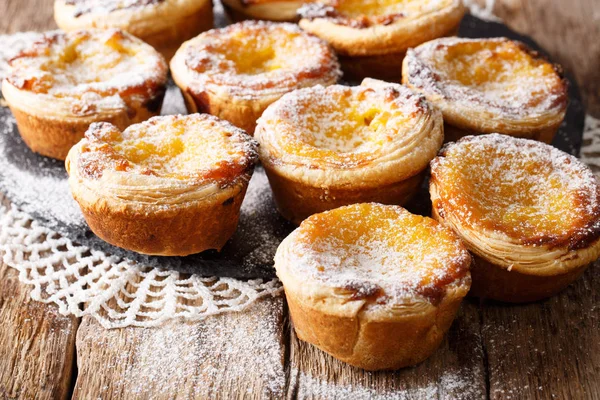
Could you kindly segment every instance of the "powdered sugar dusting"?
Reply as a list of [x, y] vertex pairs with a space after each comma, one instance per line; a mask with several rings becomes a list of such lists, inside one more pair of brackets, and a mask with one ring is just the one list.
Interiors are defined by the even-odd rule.
[[110, 29], [105, 31], [82, 31], [65, 34], [60, 32], [47, 33], [10, 62], [11, 70], [7, 77], [8, 81], [18, 88], [60, 99], [67, 97], [81, 100], [81, 104], [77, 103], [73, 106], [73, 112], [78, 115], [86, 115], [95, 111], [94, 104], [103, 101], [118, 107], [124, 99], [137, 96], [143, 99], [157, 97], [164, 88], [167, 77], [167, 65], [163, 58], [149, 46], [125, 32]]
[[569, 245], [577, 245], [578, 241], [587, 241], [597, 236], [600, 225], [600, 187], [591, 170], [577, 159], [551, 146], [534, 141], [495, 134], [479, 136], [471, 136], [449, 145], [442, 151], [441, 156], [432, 162], [432, 179], [443, 202], [444, 211], [469, 224], [503, 232], [514, 238], [540, 244], [567, 241]]
[[224, 90], [231, 94], [250, 99], [258, 95], [279, 95], [300, 87], [312, 86], [318, 83], [327, 84], [335, 83], [341, 75], [336, 56], [325, 42], [299, 29], [297, 25], [284, 23], [277, 24], [260, 21], [247, 21], [224, 28], [209, 31], [190, 41], [181, 56], [186, 66], [193, 74], [192, 88], [200, 92], [205, 89]]
[[[43, 38], [44, 33], [34, 32], [19, 32], [19, 33], [4, 35], [0, 35], [0, 82], [8, 75], [10, 68], [9, 61], [24, 50], [32, 46], [37, 41]], [[48, 32], [49, 35], [57, 32]]]
[[382, 83], [365, 83], [357, 87], [335, 85], [327, 87], [319, 86], [301, 89], [285, 95], [277, 102], [268, 108], [259, 120], [256, 135], [260, 142], [268, 145], [269, 152], [280, 153], [279, 157], [285, 161], [308, 165], [318, 162], [339, 168], [352, 168], [366, 165], [374, 160], [389, 157], [397, 148], [410, 142], [418, 134], [429, 114], [429, 108], [423, 97], [414, 93], [400, 85]]
[[284, 345], [282, 341], [283, 331], [282, 319], [283, 303], [281, 298], [260, 301], [240, 315], [232, 313], [222, 317], [218, 316], [194, 323], [176, 320], [154, 329], [141, 329], [135, 328], [107, 331], [95, 325], [84, 325], [80, 331], [78, 341], [80, 368], [84, 365], [87, 373], [94, 373], [88, 369], [98, 360], [89, 359], [88, 349], [102, 346], [106, 351], [94, 353], [95, 357], [107, 357], [100, 362], [119, 368], [119, 373], [97, 394], [101, 397], [112, 397], [116, 392], [127, 398], [141, 398], [170, 397], [177, 393], [186, 398], [212, 398], [222, 393], [247, 390], [247, 394], [259, 395], [263, 398], [283, 398], [285, 387], [285, 375], [283, 361]]
[[95, 123], [90, 126], [83, 141], [77, 147], [80, 151], [79, 162], [83, 175], [95, 179], [101, 175], [104, 170], [110, 169], [133, 174], [151, 175], [159, 177], [193, 181], [199, 183], [204, 180], [211, 180], [227, 182], [237, 179], [258, 161], [257, 143], [243, 131], [227, 122], [206, 114], [193, 114], [185, 116], [178, 115], [154, 117], [142, 123], [133, 125], [122, 132], [112, 125], [104, 123]]
[[459, 239], [447, 228], [428, 218], [414, 215], [400, 207], [371, 204], [360, 204], [341, 208], [310, 217], [296, 230], [276, 256], [276, 265], [282, 257], [292, 257], [290, 270], [295, 276], [324, 283], [328, 286], [351, 291], [354, 297], [362, 298], [377, 295], [380, 303], [400, 303], [417, 294], [430, 294], [466, 276], [470, 262], [470, 257]]
[[500, 113], [505, 117], [533, 119], [551, 112], [564, 112], [567, 106], [566, 93], [566, 85], [553, 66], [520, 43], [503, 38], [487, 39], [441, 38], [424, 44], [407, 52], [405, 75], [410, 86], [422, 92], [435, 103], [437, 98], [449, 100], [464, 107], [485, 107], [488, 113]]

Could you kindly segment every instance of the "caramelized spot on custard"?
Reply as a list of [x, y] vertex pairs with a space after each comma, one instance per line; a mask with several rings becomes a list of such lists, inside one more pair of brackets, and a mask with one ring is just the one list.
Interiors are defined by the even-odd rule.
[[432, 219], [412, 214], [400, 207], [370, 203], [351, 205], [311, 216], [302, 223], [295, 234], [294, 252], [299, 259], [297, 266], [298, 270], [326, 283], [350, 292], [353, 298], [401, 297], [418, 294], [434, 300], [444, 291], [446, 286], [466, 276], [470, 263], [470, 256], [458, 238], [453, 232]]
[[600, 237], [600, 187], [591, 170], [575, 158], [551, 146], [529, 140], [512, 138], [504, 135], [493, 134], [476, 137], [468, 137], [455, 144], [450, 144], [432, 164], [432, 181], [436, 184], [446, 218], [457, 218], [461, 223], [503, 233], [525, 244], [575, 247]]

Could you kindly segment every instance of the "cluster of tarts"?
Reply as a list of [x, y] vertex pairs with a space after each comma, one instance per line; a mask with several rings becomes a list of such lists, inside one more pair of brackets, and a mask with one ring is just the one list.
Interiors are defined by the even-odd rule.
[[[543, 299], [564, 289], [600, 256], [600, 185], [591, 171], [577, 159], [549, 145], [564, 118], [567, 105], [566, 83], [559, 69], [522, 44], [506, 39], [444, 38], [455, 33], [464, 11], [461, 1], [341, 1], [320, 2], [225, 0], [225, 6], [236, 16], [291, 21], [300, 16], [300, 24], [248, 21], [204, 32], [213, 25], [211, 1], [178, 0], [120, 1], [56, 0], [57, 23], [70, 33], [50, 33], [11, 61], [11, 72], [2, 83], [2, 92], [17, 121], [23, 140], [34, 152], [66, 161], [70, 189], [93, 233], [113, 245], [148, 255], [181, 256], [223, 247], [236, 230], [242, 202], [256, 163], [264, 165], [280, 215], [299, 226], [281, 243], [275, 256], [275, 269], [284, 287], [297, 336], [350, 364], [370, 370], [394, 369], [418, 363], [434, 353], [455, 317], [463, 296], [470, 295], [508, 302], [525, 302]], [[170, 59], [170, 71], [184, 98], [190, 116], [159, 116], [169, 69], [166, 59]], [[416, 215], [402, 208], [420, 188], [429, 170], [433, 218]], [[343, 70], [350, 77], [387, 77], [403, 84], [368, 78], [357, 86], [338, 85]]]

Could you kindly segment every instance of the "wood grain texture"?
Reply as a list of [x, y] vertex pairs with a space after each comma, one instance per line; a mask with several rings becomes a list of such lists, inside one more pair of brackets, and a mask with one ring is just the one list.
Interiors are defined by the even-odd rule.
[[479, 309], [473, 302], [464, 302], [447, 336], [436, 353], [426, 361], [414, 367], [392, 372], [368, 372], [342, 363], [315, 347], [298, 339], [292, 331], [290, 346], [290, 379], [287, 397], [302, 399], [332, 399], [336, 398], [369, 399], [481, 399], [486, 397], [485, 363], [480, 332]]
[[177, 320], [169, 322], [159, 328], [129, 328], [110, 330], [103, 329], [94, 319], [85, 317], [77, 334], [77, 354], [79, 373], [73, 397], [77, 399], [105, 398], [116, 399], [146, 398], [159, 399], [185, 399], [200, 398], [223, 399], [257, 399], [282, 398], [285, 389], [283, 310], [283, 298], [267, 298], [255, 304], [248, 310], [241, 313], [229, 313], [193, 323], [186, 323]]
[[22, 31], [40, 31], [52, 29], [58, 29], [53, 18], [53, 0], [0, 0], [0, 34], [5, 33], [12, 33]]
[[17, 271], [0, 262], [0, 399], [64, 399], [68, 397], [74, 363], [75, 347], [75, 339], [78, 322], [76, 318], [59, 314], [56, 306], [43, 304], [32, 300], [29, 295], [31, 288], [19, 283]]
[[521, 306], [490, 303], [482, 306], [482, 335], [488, 358], [489, 366], [490, 399], [600, 399], [600, 291], [600, 262], [586, 271], [585, 275], [559, 295], [545, 301]]

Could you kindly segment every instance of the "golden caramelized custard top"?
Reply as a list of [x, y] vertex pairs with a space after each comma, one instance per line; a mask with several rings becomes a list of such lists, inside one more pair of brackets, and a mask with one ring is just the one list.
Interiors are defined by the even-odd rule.
[[[430, 218], [412, 214], [398, 206], [386, 206], [374, 203], [364, 203], [342, 207], [309, 217], [284, 241], [276, 257], [276, 266], [283, 262], [288, 265], [289, 272], [303, 281], [316, 281], [354, 299], [366, 298], [378, 303], [385, 303], [393, 299], [405, 299], [420, 295], [434, 301], [444, 294], [447, 286], [468, 277], [471, 258], [458, 237], [449, 229]], [[286, 257], [285, 262], [277, 258]]]
[[7, 77], [8, 82], [18, 89], [59, 99], [69, 98], [82, 101], [74, 106], [80, 108], [79, 112], [72, 110], [77, 114], [84, 114], [94, 111], [86, 108], [94, 100], [104, 99], [106, 103], [120, 103], [124, 100], [137, 97], [148, 98], [158, 97], [164, 90], [168, 69], [165, 61], [153, 48], [123, 31], [111, 29], [104, 31], [97, 30], [47, 34], [30, 48], [11, 60], [11, 72]]
[[538, 118], [550, 112], [559, 114], [562, 118], [567, 105], [567, 85], [556, 67], [521, 43], [502, 38], [494, 39], [478, 39], [444, 38], [429, 42], [409, 51], [405, 62], [404, 83], [424, 93], [432, 102], [438, 99], [449, 100], [454, 107], [473, 107], [496, 113], [508, 118]]
[[[263, 162], [281, 165], [297, 166], [311, 170], [320, 169], [327, 170], [348, 171], [371, 167], [379, 171], [378, 179], [386, 179], [381, 172], [385, 169], [394, 167], [394, 178], [410, 177], [424, 168], [439, 149], [443, 135], [441, 129], [441, 115], [436, 111], [419, 95], [400, 85], [366, 79], [361, 86], [353, 87], [335, 85], [327, 87], [317, 86], [295, 91], [284, 96], [268, 108], [259, 120], [255, 136], [260, 143]], [[396, 163], [404, 164], [402, 169]], [[338, 180], [344, 178], [338, 175]]]
[[558, 246], [573, 249], [585, 247], [600, 237], [600, 187], [591, 170], [577, 159], [551, 146], [530, 140], [513, 138], [505, 135], [492, 134], [475, 137], [471, 136], [446, 146], [431, 165], [432, 173], [431, 181], [436, 193], [433, 200], [442, 218], [484, 236], [489, 235], [505, 235], [520, 244]]
[[244, 175], [257, 162], [256, 142], [241, 130], [226, 122], [205, 114], [194, 114], [187, 116], [154, 117], [144, 123], [132, 125], [122, 132], [109, 123], [95, 123], [91, 125], [84, 140], [79, 144], [78, 165], [80, 175], [88, 179], [100, 179], [108, 171], [112, 173], [117, 172], [198, 183], [215, 182], [226, 185]]
[[184, 44], [182, 56], [186, 67], [192, 74], [191, 89], [219, 88], [244, 97], [252, 97], [259, 93], [266, 94], [286, 92], [298, 87], [311, 86], [317, 83], [335, 83], [340, 75], [339, 66], [335, 55], [325, 42], [301, 30], [295, 24], [255, 21], [248, 21], [206, 32]]
[[354, 28], [366, 28], [376, 25], [388, 25], [397, 21], [407, 22], [424, 17], [441, 9], [451, 7], [456, 4], [456, 0], [330, 0], [306, 5], [299, 11], [302, 17], [309, 19], [324, 18], [329, 19], [340, 25], [347, 25]]

